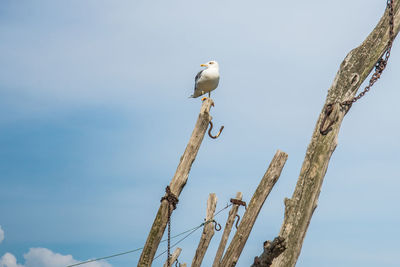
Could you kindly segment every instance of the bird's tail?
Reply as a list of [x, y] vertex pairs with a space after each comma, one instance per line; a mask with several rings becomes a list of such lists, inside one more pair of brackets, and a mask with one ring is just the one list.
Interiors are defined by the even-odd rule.
[[194, 95], [193, 94], [188, 97], [189, 98], [194, 98]]

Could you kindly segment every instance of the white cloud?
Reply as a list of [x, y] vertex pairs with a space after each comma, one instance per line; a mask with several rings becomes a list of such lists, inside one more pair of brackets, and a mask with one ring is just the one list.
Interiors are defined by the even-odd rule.
[[[10, 253], [6, 253], [0, 260], [0, 267], [65, 267], [65, 266], [78, 263], [79, 261], [73, 259], [72, 255], [64, 255], [57, 253], [55, 253], [50, 250], [46, 248], [30, 248], [29, 252], [24, 255], [25, 261], [24, 265], [17, 264], [16, 259], [14, 255]], [[85, 267], [111, 267], [111, 265], [104, 261], [100, 261], [86, 264], [85, 263]]]
[[16, 259], [14, 255], [10, 253], [5, 253], [0, 259], [0, 267], [24, 267], [21, 265], [17, 264]]
[[4, 232], [2, 228], [1, 227], [0, 225], [0, 244], [4, 239]]
[[48, 249], [44, 248], [30, 248], [29, 252], [25, 254], [24, 255], [25, 261], [25, 265], [31, 267], [36, 267], [43, 266], [41, 267], [50, 266], [67, 266], [78, 262], [73, 259], [72, 255], [63, 255], [56, 253], [55, 253]]

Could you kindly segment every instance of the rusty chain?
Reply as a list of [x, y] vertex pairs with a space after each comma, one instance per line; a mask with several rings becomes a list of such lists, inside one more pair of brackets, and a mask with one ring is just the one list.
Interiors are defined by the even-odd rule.
[[[340, 104], [348, 107], [346, 113], [351, 108], [352, 104], [356, 102], [366, 94], [380, 77], [387, 65], [388, 60], [390, 56], [392, 45], [395, 37], [394, 32], [394, 13], [393, 0], [387, 0], [387, 7], [389, 10], [389, 40], [385, 51], [383, 56], [379, 59], [375, 65], [375, 71], [369, 81], [368, 85], [364, 89], [364, 90], [350, 100], [344, 101]], [[323, 118], [320, 125], [320, 134], [325, 135], [331, 131], [334, 121], [331, 121], [325, 128], [325, 124], [327, 119], [331, 113], [333, 109], [333, 104], [331, 103], [326, 105]]]
[[167, 255], [167, 266], [170, 267], [171, 265], [170, 260], [171, 256], [170, 251], [170, 243], [171, 235], [170, 237], [171, 227], [171, 216], [172, 212], [171, 205], [174, 211], [176, 209], [176, 205], [179, 201], [177, 197], [172, 193], [169, 186], [167, 186], [166, 189], [166, 196], [162, 197], [160, 201], [167, 200], [168, 204], [168, 236]]

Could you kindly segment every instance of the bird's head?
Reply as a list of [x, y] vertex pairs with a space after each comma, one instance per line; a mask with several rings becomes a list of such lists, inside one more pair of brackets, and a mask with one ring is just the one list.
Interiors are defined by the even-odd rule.
[[217, 62], [215, 61], [210, 61], [204, 64], [199, 65], [202, 67], [211, 68], [218, 68], [219, 66]]

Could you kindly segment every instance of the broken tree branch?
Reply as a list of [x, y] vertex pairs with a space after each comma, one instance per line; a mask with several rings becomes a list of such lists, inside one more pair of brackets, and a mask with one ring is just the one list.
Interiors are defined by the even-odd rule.
[[[361, 45], [349, 52], [349, 53], [341, 64], [338, 72], [328, 93], [324, 107], [317, 121], [310, 144], [309, 144], [296, 187], [291, 199], [285, 199], [285, 210], [284, 221], [279, 235], [285, 239], [287, 249], [273, 261], [272, 267], [294, 267], [299, 256], [304, 238], [313, 213], [316, 207], [324, 177], [327, 170], [330, 158], [336, 147], [338, 135], [342, 121], [349, 108], [348, 106], [339, 104], [352, 99], [361, 85], [385, 51], [389, 38], [389, 19], [388, 8], [385, 13], [377, 25]], [[320, 125], [324, 120], [325, 109], [328, 105], [332, 105], [332, 110], [328, 118], [329, 124], [332, 130], [325, 135], [320, 133]], [[400, 1], [394, 1], [394, 33], [396, 36], [399, 31], [400, 19]]]
[[231, 267], [235, 266], [247, 240], [258, 215], [267, 197], [280, 176], [280, 175], [288, 156], [285, 152], [278, 150], [275, 155], [254, 194], [250, 202], [238, 228], [226, 252], [221, 261], [220, 266], [227, 266]]
[[[186, 183], [191, 167], [195, 159], [203, 139], [205, 133], [212, 118], [210, 115], [210, 109], [213, 104], [212, 99], [207, 98], [203, 103], [194, 129], [184, 152], [184, 153], [180, 159], [180, 162], [169, 186], [173, 194], [178, 198]], [[144, 247], [138, 263], [138, 267], [147, 267], [151, 266], [153, 259], [158, 247], [166, 227], [168, 219], [168, 201], [162, 201]]]

